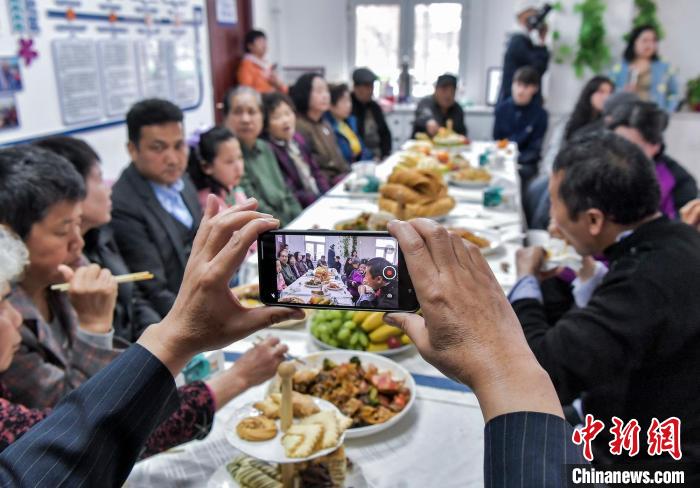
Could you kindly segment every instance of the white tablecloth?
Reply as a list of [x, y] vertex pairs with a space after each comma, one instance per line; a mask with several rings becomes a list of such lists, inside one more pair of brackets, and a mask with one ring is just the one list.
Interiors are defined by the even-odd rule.
[[[479, 487], [483, 485], [483, 419], [474, 395], [451, 382], [413, 351], [393, 358], [413, 374], [418, 384], [417, 400], [413, 410], [398, 424], [389, 430], [363, 439], [345, 440], [348, 457], [362, 470], [368, 486], [400, 488], [415, 487]], [[202, 487], [217, 468], [239, 453], [224, 440], [224, 424], [238, 406], [264, 396], [262, 386], [250, 390], [224, 407], [217, 413], [212, 431], [206, 439], [192, 442], [137, 464], [126, 485], [132, 487], [154, 487], [159, 486]], [[482, 190], [467, 190], [450, 187], [450, 193], [458, 202], [445, 224], [479, 230], [489, 230], [498, 233], [504, 245], [486, 258], [505, 291], [515, 284], [514, 255], [522, 240], [520, 211], [485, 209], [480, 203]], [[376, 196], [346, 195], [342, 182], [311, 206], [287, 227], [292, 229], [323, 228], [332, 229], [336, 221], [354, 217], [363, 211], [377, 211]], [[294, 330], [270, 329], [257, 335], [275, 334], [289, 345], [291, 355], [302, 356], [315, 350], [302, 326]], [[519, 190], [515, 160], [518, 152], [511, 148], [511, 154], [506, 160], [505, 169], [495, 175]], [[377, 168], [377, 176], [385, 179], [399, 158], [395, 155]], [[229, 352], [243, 352], [252, 344], [253, 337], [225, 348]], [[491, 144], [475, 142], [468, 156], [473, 161]]]

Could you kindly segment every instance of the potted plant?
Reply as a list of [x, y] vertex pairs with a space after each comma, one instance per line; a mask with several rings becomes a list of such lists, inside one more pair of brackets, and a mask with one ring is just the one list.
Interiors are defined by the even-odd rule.
[[692, 111], [700, 112], [700, 75], [699, 77], [692, 79], [687, 82], [687, 94], [686, 96], [688, 104]]

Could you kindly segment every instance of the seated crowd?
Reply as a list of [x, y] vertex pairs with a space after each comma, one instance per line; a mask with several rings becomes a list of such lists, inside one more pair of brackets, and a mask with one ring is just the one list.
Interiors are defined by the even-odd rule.
[[[228, 290], [260, 233], [287, 225], [346, 175], [355, 161], [385, 158], [391, 151], [391, 135], [371, 89], [377, 76], [364, 67], [354, 71], [352, 90], [345, 83], [329, 85], [320, 73], [303, 74], [289, 89], [265, 60], [266, 38], [255, 30], [244, 39], [247, 54], [239, 70], [240, 85], [227, 93], [223, 102], [224, 124], [200, 133], [189, 148], [182, 110], [167, 100], [145, 99], [132, 106], [126, 117], [129, 163], [111, 188], [103, 181], [100, 156], [82, 139], [60, 136], [0, 150], [0, 451], [0, 479], [34, 484], [58, 465], [66, 466], [69, 482], [120, 486], [137, 460], [209, 434], [216, 411], [249, 388], [272, 377], [288, 348], [273, 337], [252, 348], [221, 375], [175, 389], [173, 378], [195, 353], [222, 347], [274, 323], [299, 316], [300, 311], [275, 307], [244, 309]], [[446, 375], [470, 386], [478, 397], [486, 423], [485, 477], [503, 466], [507, 443], [522, 446], [543, 431], [551, 449], [524, 449], [510, 468], [516, 478], [546, 455], [543, 476], [561, 477], [560, 464], [585, 461], [571, 441], [571, 427], [590, 414], [605, 420], [615, 416], [648, 426], [652, 419], [681, 418], [683, 459], [700, 461], [700, 399], [692, 386], [700, 369], [700, 299], [700, 203], [696, 181], [667, 151], [663, 136], [669, 120], [665, 109], [632, 93], [613, 94], [616, 83], [599, 75], [585, 85], [568, 121], [556, 132], [550, 147], [545, 144], [548, 116], [541, 103], [539, 71], [525, 66], [514, 73], [508, 93], [495, 109], [494, 138], [508, 138], [518, 145], [525, 214], [531, 227], [545, 228], [567, 240], [587, 263], [577, 276], [570, 268], [543, 272], [544, 249], [530, 246], [517, 252], [517, 283], [506, 298], [478, 249], [431, 221], [390, 222], [389, 231], [401, 245], [423, 314], [387, 314], [385, 320], [411, 336], [420, 354]], [[395, 293], [382, 273], [387, 260], [340, 255], [332, 245], [321, 257], [286, 247], [277, 252], [277, 292], [321, 265], [337, 270], [357, 306], [379, 307]], [[413, 131], [435, 135], [442, 126], [467, 135], [463, 111], [455, 99], [457, 78], [448, 74], [438, 77], [433, 94], [418, 102]], [[607, 430], [594, 440], [596, 463], [629, 462], [632, 458], [610, 457]], [[153, 280], [117, 284], [114, 275], [151, 271]], [[99, 404], [107, 397], [110, 409], [94, 411], [77, 423], [86, 404]], [[67, 444], [62, 454], [45, 455], [51, 442]], [[137, 428], [127, 420], [129, 409], [141, 409]], [[122, 378], [124, 370], [145, 371], [135, 378]], [[51, 288], [64, 281], [71, 285], [66, 293]], [[42, 420], [46, 440], [32, 426]], [[96, 441], [108, 448], [111, 459], [94, 446]], [[530, 426], [507, 431], [509, 421]], [[649, 459], [643, 449], [636, 459]], [[90, 470], [100, 461], [101, 473]]]

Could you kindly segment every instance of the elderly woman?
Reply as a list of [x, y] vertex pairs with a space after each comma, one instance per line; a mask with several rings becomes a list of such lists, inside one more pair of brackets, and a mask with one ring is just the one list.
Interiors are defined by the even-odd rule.
[[296, 198], [305, 209], [329, 189], [329, 183], [311, 154], [305, 140], [296, 130], [296, 117], [292, 100], [284, 94], [274, 93], [263, 96], [265, 117], [264, 130], [265, 137], [275, 155], [288, 187], [292, 189]]
[[623, 60], [614, 67], [611, 76], [617, 91], [629, 91], [637, 94], [641, 100], [654, 102], [667, 112], [675, 112], [679, 102], [678, 83], [674, 72], [669, 64], [659, 59], [658, 50], [658, 34], [653, 26], [649, 25], [637, 26], [630, 34], [629, 40], [623, 55]]
[[225, 124], [238, 138], [243, 153], [245, 169], [240, 185], [247, 196], [255, 197], [258, 201], [258, 211], [270, 214], [279, 219], [282, 226], [286, 225], [302, 212], [301, 206], [285, 183], [274, 154], [267, 143], [259, 138], [263, 128], [263, 109], [261, 95], [249, 87], [237, 87], [227, 94], [224, 101]]
[[[190, 440], [206, 436], [211, 426], [215, 410], [248, 387], [265, 380], [273, 374], [282, 357], [285, 347], [270, 339], [247, 353], [223, 374], [207, 383], [195, 382], [178, 389], [181, 407], [153, 432], [147, 442], [143, 457], [149, 456]], [[18, 278], [28, 261], [28, 252], [22, 241], [7, 228], [0, 225], [0, 372], [9, 368], [15, 354], [22, 342], [22, 316], [7, 298], [11, 282]], [[0, 382], [0, 452], [50, 413], [50, 408], [34, 409], [12, 402], [12, 394]], [[214, 398], [214, 392], [219, 394]]]
[[304, 139], [309, 144], [313, 157], [330, 183], [335, 184], [349, 172], [350, 168], [338, 145], [332, 128], [322, 117], [330, 108], [330, 95], [327, 83], [321, 75], [316, 73], [308, 73], [301, 76], [290, 89], [290, 95], [295, 105], [298, 114], [297, 123], [297, 129]]

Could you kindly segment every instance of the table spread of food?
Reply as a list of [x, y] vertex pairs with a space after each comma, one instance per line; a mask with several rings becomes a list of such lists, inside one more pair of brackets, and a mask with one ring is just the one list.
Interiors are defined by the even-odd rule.
[[[224, 349], [226, 359], [230, 362], [262, 338], [275, 334], [288, 346], [295, 372], [286, 380], [279, 375], [235, 399], [218, 412], [212, 431], [206, 438], [137, 464], [127, 486], [177, 485], [219, 487], [277, 488], [292, 480], [297, 487], [480, 486], [482, 478], [482, 451], [483, 421], [475, 397], [468, 389], [445, 377], [420, 357], [406, 333], [385, 323], [383, 312], [305, 309], [307, 318], [268, 329]], [[515, 283], [515, 252], [522, 236], [520, 211], [511, 208], [485, 205], [485, 194], [496, 187], [519, 193], [515, 145], [506, 141], [478, 142], [444, 131], [431, 140], [422, 136], [405, 144], [384, 163], [377, 165], [371, 177], [378, 182], [378, 191], [364, 194], [350, 192], [342, 181], [287, 226], [292, 229], [385, 230], [390, 219], [433, 218], [481, 250], [505, 292]], [[280, 302], [328, 305], [352, 305], [352, 299], [341, 273], [332, 268], [319, 267], [300, 276], [280, 293]], [[256, 278], [232, 290], [245, 307], [261, 306]], [[252, 270], [258, 259], [252, 255], [248, 264]], [[420, 462], [421, 470], [411, 469]]]

